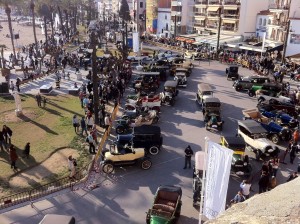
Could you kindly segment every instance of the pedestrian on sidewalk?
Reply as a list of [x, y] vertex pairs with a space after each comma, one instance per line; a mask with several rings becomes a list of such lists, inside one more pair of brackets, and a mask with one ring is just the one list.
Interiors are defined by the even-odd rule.
[[186, 149], [185, 147], [185, 165], [183, 169], [186, 169], [187, 167], [188, 164], [189, 166], [189, 170], [191, 167], [191, 158], [193, 154], [193, 150], [191, 148], [189, 144]]
[[271, 161], [272, 169], [272, 173], [273, 171], [272, 176], [276, 177], [277, 173], [277, 172], [279, 168], [280, 159], [278, 157], [274, 157]]
[[24, 150], [23, 154], [24, 152], [24, 158], [25, 156], [28, 160], [29, 159], [30, 151], [30, 143], [28, 142], [25, 146]]
[[10, 146], [11, 142], [11, 138], [13, 133], [11, 129], [6, 125], [3, 125], [2, 132], [5, 140], [6, 148], [9, 143]]
[[96, 154], [95, 149], [95, 143], [92, 135], [90, 134], [92, 133], [89, 133], [86, 139], [86, 140], [89, 144], [89, 150], [90, 154]]
[[43, 101], [43, 106], [45, 109], [47, 102], [47, 98], [45, 97], [43, 97], [42, 103]]
[[11, 168], [15, 170], [16, 168], [17, 170], [16, 163], [16, 162], [18, 158], [18, 156], [15, 149], [14, 145], [10, 145], [9, 153], [10, 157], [11, 164]]
[[247, 199], [249, 199], [250, 195], [251, 184], [249, 180], [242, 180], [244, 181], [240, 184], [240, 188], [244, 197]]
[[290, 151], [290, 163], [293, 164], [294, 160], [296, 157], [297, 146], [296, 143], [293, 143], [293, 144]]
[[109, 127], [112, 123], [111, 119], [108, 113], [105, 115], [104, 122], [104, 123], [106, 131], [108, 131]]
[[269, 184], [269, 178], [268, 174], [264, 171], [263, 171], [258, 183], [259, 187], [259, 194], [262, 193], [266, 192]]
[[16, 81], [16, 83], [17, 90], [20, 94], [20, 85], [21, 81], [18, 77]]
[[96, 144], [98, 144], [97, 138], [97, 134], [98, 132], [96, 126], [96, 125], [95, 123], [92, 127], [91, 132], [91, 134]]
[[75, 179], [76, 169], [77, 163], [76, 159], [75, 159], [70, 155], [68, 158], [68, 168], [70, 172], [70, 176], [69, 174], [70, 179], [73, 179], [71, 180]]
[[83, 116], [80, 122], [81, 128], [81, 134], [82, 136], [84, 131], [88, 137], [88, 134], [86, 124], [85, 119]]

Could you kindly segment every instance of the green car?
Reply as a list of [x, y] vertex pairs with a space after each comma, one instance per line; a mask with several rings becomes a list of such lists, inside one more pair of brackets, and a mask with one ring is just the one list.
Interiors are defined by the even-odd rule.
[[180, 187], [167, 185], [164, 186], [160, 186], [157, 190], [155, 195], [153, 204], [151, 209], [148, 210], [146, 218], [146, 223], [149, 224], [175, 224], [180, 216], [181, 210], [182, 200], [181, 202], [182, 192], [182, 191]]
[[251, 97], [256, 96], [256, 92], [257, 90], [261, 90], [266, 94], [264, 95], [276, 96], [281, 90], [281, 85], [274, 83], [265, 83], [261, 85], [253, 85], [251, 89], [248, 90], [248, 95]]

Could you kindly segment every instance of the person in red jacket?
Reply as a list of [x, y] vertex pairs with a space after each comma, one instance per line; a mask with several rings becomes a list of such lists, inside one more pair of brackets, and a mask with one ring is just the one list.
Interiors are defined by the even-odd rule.
[[11, 167], [11, 168], [16, 169], [17, 169], [16, 164], [16, 162], [18, 158], [18, 156], [15, 149], [14, 145], [11, 145], [10, 147], [9, 154], [10, 152]]

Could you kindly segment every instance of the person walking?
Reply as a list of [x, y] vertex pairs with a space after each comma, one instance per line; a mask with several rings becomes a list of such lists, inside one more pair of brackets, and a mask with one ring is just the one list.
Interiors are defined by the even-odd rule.
[[30, 143], [28, 142], [25, 146], [24, 150], [23, 154], [24, 152], [24, 158], [25, 156], [28, 160], [29, 159], [30, 151]]
[[190, 169], [191, 167], [191, 158], [193, 154], [193, 150], [191, 148], [189, 144], [186, 149], [185, 147], [185, 165], [183, 169], [186, 169], [187, 167], [188, 164]]
[[96, 125], [95, 123], [92, 127], [91, 132], [91, 134], [96, 144], [98, 144], [97, 137], [97, 131], [98, 133], [96, 126]]
[[259, 194], [267, 191], [267, 190], [269, 183], [269, 178], [268, 174], [264, 171], [263, 171], [258, 183], [259, 187]]
[[12, 131], [8, 126], [4, 125], [3, 126], [2, 132], [5, 140], [5, 144], [7, 145], [8, 143], [10, 146], [11, 142], [11, 139], [13, 131], [12, 133]]
[[108, 129], [111, 124], [111, 119], [108, 113], [105, 115], [104, 122], [104, 123], [106, 131], [108, 131]]
[[68, 168], [70, 172], [69, 178], [73, 180], [74, 178], [75, 180], [76, 169], [77, 163], [76, 159], [72, 158], [71, 154], [68, 158]]
[[240, 184], [240, 188], [244, 197], [247, 199], [249, 199], [250, 195], [250, 192], [251, 184], [249, 180], [242, 180], [244, 181]]
[[92, 128], [94, 124], [94, 120], [91, 114], [91, 112], [89, 116], [88, 115], [86, 121], [87, 129], [90, 131]]
[[78, 120], [77, 115], [74, 115], [72, 119], [72, 123], [76, 134], [78, 132], [79, 128], [80, 125]]
[[9, 154], [10, 155], [11, 167], [13, 169], [17, 169], [16, 164], [16, 162], [18, 158], [18, 156], [15, 149], [14, 145], [10, 145]]
[[280, 160], [278, 157], [274, 157], [271, 161], [272, 169], [272, 176], [276, 177], [279, 166]]
[[81, 134], [82, 136], [84, 131], [88, 137], [87, 127], [86, 124], [85, 119], [83, 116], [80, 122], [81, 128]]
[[20, 94], [20, 85], [21, 81], [18, 77], [16, 81], [16, 83], [17, 90]]
[[92, 135], [91, 134], [90, 132], [87, 137], [87, 141], [89, 144], [89, 150], [90, 154], [96, 154], [95, 149], [95, 143]]
[[36, 99], [38, 107], [41, 107], [42, 99], [41, 95], [40, 94], [39, 92], [36, 96]]
[[6, 146], [5, 145], [5, 141], [4, 136], [2, 131], [0, 129], [0, 143], [1, 151], [4, 151], [4, 149]]
[[297, 146], [296, 143], [293, 143], [293, 144], [290, 151], [290, 163], [293, 164], [294, 160], [296, 157]]

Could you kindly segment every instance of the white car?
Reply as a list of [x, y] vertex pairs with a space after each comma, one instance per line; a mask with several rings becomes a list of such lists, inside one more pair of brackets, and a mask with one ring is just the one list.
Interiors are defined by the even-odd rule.
[[256, 155], [256, 159], [259, 160], [260, 158], [264, 158], [268, 156], [277, 156], [279, 152], [279, 150], [277, 147], [273, 147], [266, 138], [267, 134], [268, 134], [266, 130], [257, 122], [253, 120], [249, 119], [250, 120], [238, 121], [238, 136], [241, 136], [244, 140], [247, 146], [250, 146], [252, 151], [254, 151]]
[[256, 92], [256, 96], [258, 100], [259, 103], [266, 101], [267, 102], [272, 101], [273, 99], [282, 103], [292, 103], [292, 100], [288, 97], [281, 95], [281, 92], [280, 92], [274, 96], [275, 95], [267, 91], [261, 90], [257, 90]]

